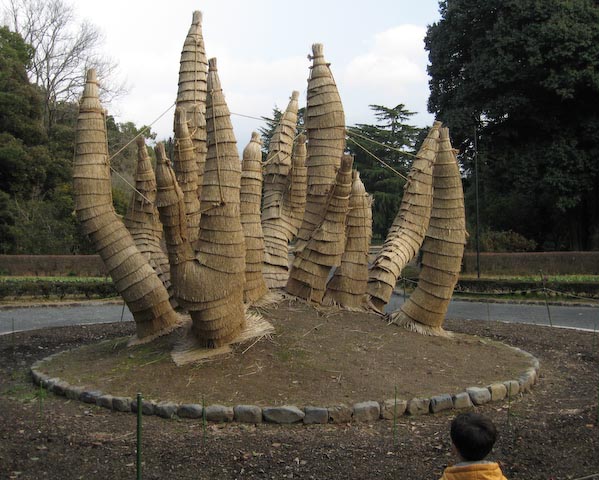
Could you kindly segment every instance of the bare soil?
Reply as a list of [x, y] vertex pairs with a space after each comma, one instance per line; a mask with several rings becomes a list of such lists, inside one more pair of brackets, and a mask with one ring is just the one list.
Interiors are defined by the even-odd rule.
[[134, 397], [137, 392], [142, 392], [146, 398], [179, 402], [234, 405], [239, 404], [253, 404], [263, 406], [288, 404], [329, 406], [341, 403], [351, 404], [367, 400], [382, 400], [394, 398], [395, 386], [399, 398], [407, 400], [417, 396], [427, 397], [435, 394], [459, 392], [470, 386], [485, 386], [493, 382], [518, 378], [531, 364], [528, 358], [501, 343], [470, 335], [456, 334], [452, 338], [428, 337], [390, 325], [377, 315], [362, 313], [338, 312], [323, 314], [301, 302], [285, 303], [263, 312], [276, 329], [272, 335], [234, 346], [232, 353], [177, 367], [171, 359], [170, 353], [174, 345], [181, 341], [179, 332], [145, 345], [127, 348], [127, 337], [84, 346], [65, 353], [44, 364], [41, 370], [53, 377], [58, 377], [73, 385], [80, 385], [116, 395]]
[[[392, 421], [380, 421], [369, 424], [311, 426], [243, 425], [233, 424], [209, 425], [205, 433], [199, 421], [169, 421], [156, 417], [144, 417], [143, 444], [143, 479], [232, 479], [243, 478], [268, 479], [291, 478], [314, 479], [405, 479], [438, 478], [444, 467], [455, 460], [450, 451], [448, 428], [455, 412], [444, 414], [400, 418], [395, 435]], [[32, 362], [55, 352], [108, 340], [115, 341], [134, 332], [132, 323], [58, 328], [0, 336], [0, 478], [124, 478], [133, 478], [135, 474], [135, 415], [111, 411], [39, 392], [31, 383], [28, 371]], [[599, 376], [599, 340], [590, 333], [528, 325], [448, 320], [446, 327], [453, 331], [481, 336], [519, 347], [538, 357], [541, 362], [541, 381], [532, 392], [509, 402], [489, 404], [476, 409], [491, 417], [499, 428], [500, 437], [492, 454], [510, 479], [575, 479], [599, 472], [599, 429], [597, 424]], [[404, 375], [413, 369], [406, 363]]]

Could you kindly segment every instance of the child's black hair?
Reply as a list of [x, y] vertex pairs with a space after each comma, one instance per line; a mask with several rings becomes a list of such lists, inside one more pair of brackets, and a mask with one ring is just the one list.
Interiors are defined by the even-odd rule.
[[469, 412], [457, 416], [452, 422], [450, 432], [451, 438], [453, 443], [463, 460], [470, 461], [478, 461], [483, 459], [489, 454], [492, 449], [497, 437], [497, 431], [495, 426], [490, 419], [477, 413]]

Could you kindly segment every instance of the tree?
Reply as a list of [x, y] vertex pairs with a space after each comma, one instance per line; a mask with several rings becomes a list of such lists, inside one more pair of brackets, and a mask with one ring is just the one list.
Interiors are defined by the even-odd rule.
[[391, 108], [378, 105], [370, 105], [378, 121], [376, 125], [360, 124], [348, 128], [348, 136], [347, 149], [355, 156], [354, 167], [359, 171], [366, 190], [374, 196], [373, 216], [373, 237], [380, 239], [384, 239], [400, 205], [403, 192], [404, 180], [401, 176], [379, 162], [375, 157], [381, 160], [405, 177], [411, 163], [410, 156], [399, 151], [410, 152], [414, 150], [416, 140], [419, 134], [419, 129], [406, 123], [414, 113], [407, 110], [403, 103]]
[[484, 2], [469, 0], [440, 1], [441, 20], [429, 27], [425, 41], [430, 61], [430, 87], [429, 110], [450, 127], [455, 145], [460, 147], [467, 191], [466, 195], [468, 212], [473, 211], [473, 147], [475, 130], [478, 137], [481, 196], [481, 216], [486, 227], [496, 230], [512, 230], [534, 240], [546, 248], [599, 249], [592, 241], [597, 236], [599, 221], [599, 114], [595, 106], [599, 90], [599, 4], [586, 0], [549, 0], [542, 2], [531, 0], [491, 0]]
[[41, 88], [44, 96], [44, 125], [48, 130], [56, 121], [57, 108], [60, 102], [72, 102], [76, 101], [83, 86], [85, 71], [92, 67], [96, 69], [102, 86], [105, 101], [124, 93], [124, 86], [112, 80], [117, 67], [115, 62], [101, 55], [99, 48], [102, 42], [101, 32], [89, 22], [77, 22], [73, 7], [61, 0], [10, 0], [4, 14], [12, 30], [20, 34], [24, 40], [34, 51], [31, 62], [26, 66], [30, 79]]

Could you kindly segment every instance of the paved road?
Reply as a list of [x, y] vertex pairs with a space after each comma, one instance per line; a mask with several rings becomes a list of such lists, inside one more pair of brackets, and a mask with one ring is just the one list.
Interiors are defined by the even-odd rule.
[[[55, 326], [59, 326], [104, 323], [123, 321], [132, 321], [132, 316], [127, 308], [123, 309], [122, 304], [109, 304], [97, 302], [73, 306], [50, 306], [0, 309], [0, 335], [14, 331], [31, 330]], [[454, 300], [450, 304], [448, 318], [468, 320], [494, 320], [506, 322], [549, 325], [549, 318], [545, 305], [490, 303], [474, 302]], [[550, 306], [551, 317], [554, 326], [593, 330], [595, 328], [599, 331], [599, 308], [579, 306]], [[388, 311], [397, 310], [403, 301], [402, 297], [398, 295], [393, 297], [388, 307]]]

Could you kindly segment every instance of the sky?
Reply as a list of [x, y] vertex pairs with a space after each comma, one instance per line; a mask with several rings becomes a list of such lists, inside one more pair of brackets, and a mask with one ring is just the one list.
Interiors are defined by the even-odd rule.
[[[284, 109], [293, 90], [301, 91], [300, 106], [304, 105], [310, 62], [307, 57], [313, 43], [323, 43], [325, 57], [330, 64], [344, 105], [347, 125], [376, 122], [368, 105], [375, 104], [393, 107], [401, 103], [414, 112], [413, 123], [418, 126], [428, 126], [434, 120], [425, 107], [429, 93], [426, 67], [428, 60], [423, 41], [427, 26], [439, 19], [437, 0], [372, 0], [368, 4], [351, 0], [305, 0], [298, 2], [283, 0], [170, 0], [103, 0], [98, 2], [86, 0], [64, 0], [73, 5], [79, 18], [92, 22], [104, 35], [103, 53], [118, 62], [121, 79], [129, 86], [128, 93], [109, 106], [109, 112], [120, 121], [132, 121], [138, 125], [152, 123], [176, 98], [180, 52], [195, 9], [203, 12], [203, 34], [208, 58], [216, 57], [223, 90], [231, 112], [256, 117], [271, 116], [273, 107]], [[240, 149], [249, 141], [252, 132], [265, 124], [259, 121], [233, 115], [232, 120]], [[160, 140], [171, 136], [173, 113], [168, 113], [152, 127]]]

